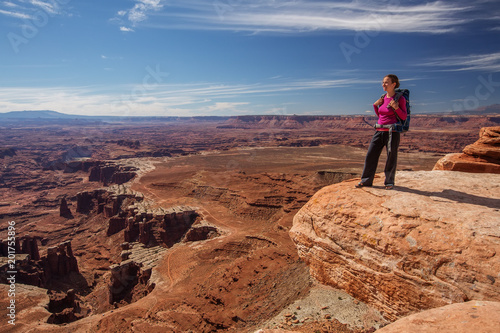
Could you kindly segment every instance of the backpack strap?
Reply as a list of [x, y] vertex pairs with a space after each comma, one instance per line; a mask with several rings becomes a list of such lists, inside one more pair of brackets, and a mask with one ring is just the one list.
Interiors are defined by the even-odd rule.
[[[394, 94], [393, 98], [396, 103], [398, 103], [400, 98], [404, 95], [403, 91], [399, 90], [400, 91], [396, 91], [395, 96]], [[395, 110], [394, 108], [393, 111], [398, 121], [402, 123], [403, 122]]]
[[[393, 96], [394, 101], [397, 103], [399, 102], [399, 100], [404, 94], [402, 90], [398, 90], [394, 93], [396, 94]], [[398, 121], [402, 123], [402, 121], [395, 110], [393, 108], [393, 111]], [[386, 94], [382, 94], [380, 98], [384, 99], [386, 96]]]
[[[393, 99], [397, 102], [399, 101], [400, 97], [402, 97], [404, 95], [403, 91], [399, 91], [401, 90], [397, 91], [396, 90], [394, 97], [393, 95]], [[386, 96], [386, 94], [382, 94], [380, 98], [384, 99]]]

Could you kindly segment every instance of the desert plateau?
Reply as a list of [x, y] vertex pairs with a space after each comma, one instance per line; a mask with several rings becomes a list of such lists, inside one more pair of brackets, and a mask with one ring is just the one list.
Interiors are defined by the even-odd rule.
[[[382, 187], [383, 174], [375, 180], [375, 187], [356, 189], [376, 118], [359, 116], [273, 116], [109, 118], [33, 117], [0, 119], [0, 294], [1, 332], [315, 332], [377, 333], [405, 332], [403, 327], [420, 327], [410, 332], [470, 332], [470, 327], [483, 327], [476, 332], [496, 332], [500, 325], [500, 115], [437, 115], [413, 115], [411, 130], [402, 135], [395, 189], [389, 192]], [[384, 152], [377, 172], [383, 172]], [[446, 328], [463, 321], [456, 330]]]

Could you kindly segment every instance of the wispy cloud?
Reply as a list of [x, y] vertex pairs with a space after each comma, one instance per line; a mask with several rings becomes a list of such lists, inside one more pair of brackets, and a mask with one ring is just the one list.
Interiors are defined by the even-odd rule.
[[134, 30], [124, 25], [129, 24], [133, 26], [141, 22], [146, 21], [151, 13], [161, 10], [164, 6], [164, 0], [135, 0], [135, 4], [132, 8], [118, 11], [117, 16], [124, 18], [124, 21], [119, 21], [124, 24], [120, 28], [121, 31], [130, 32]]
[[357, 86], [368, 82], [358, 79], [346, 79], [330, 80], [326, 79], [278, 80], [274, 79], [263, 83], [229, 85], [212, 83], [174, 84], [161, 84], [144, 87], [139, 85], [123, 85], [112, 90], [107, 87], [82, 87], [24, 88], [5, 87], [0, 90], [0, 99], [3, 103], [0, 107], [0, 112], [31, 109], [48, 109], [73, 114], [94, 115], [98, 114], [121, 115], [174, 115], [178, 116], [195, 115], [210, 115], [215, 114], [224, 115], [238, 113], [267, 113], [277, 108], [271, 101], [269, 105], [255, 104], [255, 97], [270, 96], [283, 96], [278, 100], [287, 100], [287, 95], [305, 91], [316, 90], [318, 91], [340, 87]]
[[109, 60], [114, 61], [119, 60], [123, 60], [123, 57], [121, 56], [108, 56], [103, 54], [99, 57], [103, 60]]
[[[157, 5], [149, 7], [140, 2], [137, 10], [127, 11], [130, 21], [135, 24], [143, 22], [146, 27], [169, 29], [203, 29], [241, 31], [256, 33], [274, 32], [285, 33], [298, 33], [318, 31], [337, 31], [341, 30], [362, 31], [414, 32], [435, 34], [457, 31], [462, 25], [475, 20], [475, 16], [471, 15], [472, 7], [461, 1], [452, 3], [441, 1], [429, 1], [413, 5], [402, 1], [370, 1], [366, 0], [340, 1], [291, 1], [281, 0], [267, 1], [259, 0], [253, 1], [241, 0], [237, 1], [221, 0], [208, 1], [192, 0], [172, 0], [164, 7], [156, 0]], [[151, 18], [144, 23], [146, 17]]]
[[35, 0], [30, 0], [30, 2], [33, 6], [41, 8], [41, 9], [50, 14], [54, 15], [59, 13], [59, 9], [60, 7], [57, 2], [53, 1], [50, 3], [45, 1]]
[[233, 113], [237, 113], [242, 111], [239, 110], [243, 110], [247, 108], [241, 108], [250, 104], [249, 102], [215, 102], [214, 104], [206, 106], [203, 111], [204, 114], [223, 113], [228, 112]]
[[33, 19], [41, 11], [51, 16], [63, 14], [61, 3], [60, 5], [58, 1], [25, 0], [21, 0], [16, 3], [11, 1], [4, 1], [0, 3], [0, 15], [2, 15], [18, 19], [27, 20]]
[[122, 26], [120, 27], [120, 31], [125, 32], [134, 32], [134, 29], [128, 27]]
[[2, 15], [20, 19], [30, 19], [31, 17], [31, 15], [21, 12], [5, 10], [0, 9], [0, 15]]
[[500, 72], [500, 51], [495, 53], [481, 54], [473, 54], [457, 56], [442, 57], [431, 59], [418, 65], [431, 68], [440, 71], [477, 71], [496, 72]]

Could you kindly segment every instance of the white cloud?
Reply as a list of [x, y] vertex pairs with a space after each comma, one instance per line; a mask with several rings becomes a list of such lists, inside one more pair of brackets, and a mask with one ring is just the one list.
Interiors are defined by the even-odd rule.
[[441, 1], [421, 1], [383, 0], [375, 1], [363, 0], [313, 1], [299, 0], [275, 0], [271, 1], [259, 0], [214, 0], [210, 1], [200, 0], [134, 0], [135, 4], [130, 9], [118, 11], [118, 17], [121, 25], [143, 26], [148, 28], [167, 29], [224, 30], [257, 33], [300, 33], [320, 31], [360, 31], [439, 34], [466, 30], [465, 25], [472, 22], [484, 22], [486, 16], [497, 23], [500, 19], [493, 1], [484, 1], [472, 3], [463, 0], [453, 2]]
[[230, 114], [239, 113], [266, 112], [277, 106], [273, 104], [257, 106], [248, 101], [260, 96], [281, 95], [285, 96], [289, 94], [309, 90], [319, 90], [358, 85], [365, 82], [358, 80], [286, 80], [279, 81], [275, 80], [265, 83], [227, 85], [214, 83], [139, 85], [123, 85], [112, 89], [108, 87], [98, 86], [94, 87], [12, 88], [7, 87], [0, 89], [0, 112], [4, 112], [16, 110], [53, 110], [70, 114], [99, 115], [173, 115], [180, 116], [193, 115]]
[[118, 22], [121, 24], [120, 31], [125, 32], [134, 32], [134, 29], [126, 26], [128, 25], [137, 26], [137, 24], [147, 20], [150, 14], [154, 12], [160, 11], [164, 6], [163, 4], [164, 0], [136, 0], [136, 2], [131, 9], [117, 11], [117, 15], [120, 17], [112, 19]]
[[9, 16], [15, 18], [24, 20], [29, 19], [27, 20], [34, 19], [38, 15], [40, 15], [40, 12], [45, 13], [51, 16], [59, 15], [63, 14], [62, 8], [62, 4], [57, 1], [28, 0], [24, 0], [17, 3], [10, 1], [4, 1], [0, 3], [0, 14], [1, 15]]
[[228, 113], [232, 114], [240, 112], [247, 109], [243, 109], [240, 107], [249, 105], [251, 103], [245, 102], [215, 102], [214, 104], [210, 105], [209, 105], [201, 110], [203, 114], [224, 113]]
[[126, 26], [121, 26], [120, 29], [120, 31], [125, 32], [133, 32], [135, 31], [131, 28], [125, 27]]
[[11, 17], [21, 19], [31, 19], [31, 15], [21, 12], [17, 12], [4, 10], [0, 9], [0, 14]]
[[53, 15], [56, 14], [58, 14], [59, 10], [59, 5], [55, 2], [50, 3], [38, 0], [32, 0], [30, 1], [33, 6], [37, 6], [39, 7], [46, 12]]
[[471, 9], [460, 3], [448, 3], [441, 1], [434, 1], [416, 5], [398, 1], [376, 2], [364, 0], [350, 1], [287, 1], [283, 0], [269, 1], [236, 1], [218, 0], [206, 2], [202, 1], [187, 1], [173, 0], [169, 2], [168, 11], [157, 13], [163, 17], [156, 22], [149, 22], [148, 26], [152, 27], [170, 29], [203, 29], [245, 31], [256, 33], [269, 32], [292, 33], [299, 33], [315, 31], [339, 31], [337, 30], [408, 32], [441, 33], [456, 31], [462, 25], [474, 19], [463, 14]]
[[103, 55], [99, 56], [101, 57], [101, 59], [110, 61], [123, 60], [123, 57], [121, 56], [108, 56], [103, 54]]
[[138, 0], [132, 8], [128, 10], [122, 10], [117, 13], [121, 16], [127, 16], [128, 20], [133, 24], [137, 24], [138, 23], [146, 20], [151, 12], [158, 11], [162, 9], [164, 5], [162, 0]]
[[434, 58], [420, 64], [420, 66], [435, 68], [436, 70], [445, 71], [477, 71], [500, 72], [500, 51], [495, 53], [481, 54], [472, 54], [460, 56], [454, 56]]

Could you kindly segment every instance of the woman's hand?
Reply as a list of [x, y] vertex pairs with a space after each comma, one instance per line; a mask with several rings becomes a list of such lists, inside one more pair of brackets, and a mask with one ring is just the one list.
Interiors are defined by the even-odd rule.
[[394, 100], [391, 100], [389, 104], [389, 106], [393, 108], [395, 110], [399, 108], [399, 104]]
[[384, 103], [384, 99], [382, 98], [379, 99], [372, 105], [376, 106], [380, 106]]

